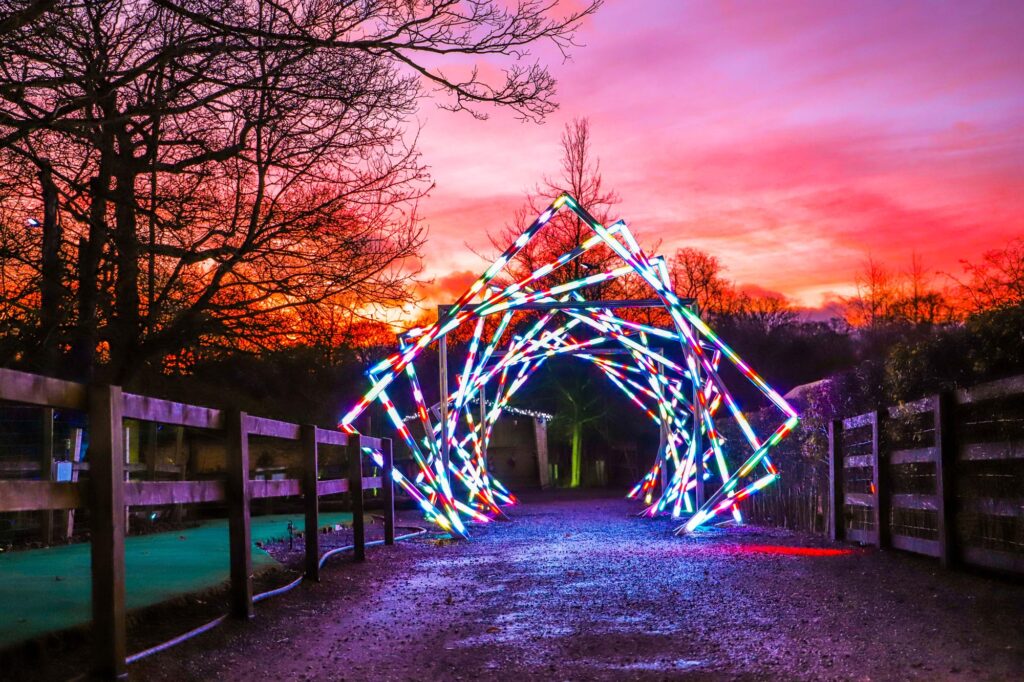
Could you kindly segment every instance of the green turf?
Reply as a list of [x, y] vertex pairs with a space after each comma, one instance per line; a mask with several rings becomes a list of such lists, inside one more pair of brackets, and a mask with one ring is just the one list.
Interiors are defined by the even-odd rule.
[[[43, 634], [88, 623], [91, 617], [90, 550], [88, 542], [72, 545], [0, 554], [0, 647]], [[127, 608], [132, 609], [153, 605], [187, 593], [201, 591], [223, 584], [230, 575], [227, 520], [214, 520], [188, 530], [133, 537], [126, 539], [126, 574]], [[300, 530], [304, 522], [300, 515], [272, 515], [252, 518], [252, 539], [256, 542], [287, 538], [287, 524], [290, 519]], [[253, 546], [253, 566], [257, 570], [279, 564], [264, 551]], [[323, 526], [352, 522], [350, 513], [326, 513], [320, 515]]]

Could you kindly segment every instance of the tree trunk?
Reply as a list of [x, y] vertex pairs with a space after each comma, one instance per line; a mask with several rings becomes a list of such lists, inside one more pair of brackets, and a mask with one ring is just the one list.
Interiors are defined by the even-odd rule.
[[132, 166], [130, 141], [121, 138], [121, 149], [115, 194], [115, 230], [114, 234], [116, 270], [114, 312], [111, 324], [111, 368], [114, 381], [123, 385], [135, 370], [135, 351], [139, 342], [140, 326], [140, 294], [139, 290], [140, 270], [140, 246], [137, 232], [135, 182], [136, 175]]
[[46, 159], [41, 159], [39, 177], [43, 207], [41, 264], [41, 300], [39, 318], [40, 355], [39, 370], [44, 374], [51, 375], [56, 372], [59, 354], [58, 339], [63, 297], [63, 265], [60, 255], [62, 232], [58, 219], [58, 199], [57, 188], [53, 180], [51, 163]]
[[78, 286], [78, 317], [72, 351], [73, 372], [78, 380], [90, 381], [94, 378], [96, 350], [98, 339], [98, 309], [99, 295], [97, 278], [106, 234], [106, 205], [110, 176], [101, 160], [99, 174], [90, 181], [91, 200], [88, 238], [79, 239], [78, 258], [79, 281]]
[[571, 454], [571, 475], [569, 487], [575, 488], [581, 486], [582, 454], [582, 423], [579, 421], [574, 421], [572, 429]]

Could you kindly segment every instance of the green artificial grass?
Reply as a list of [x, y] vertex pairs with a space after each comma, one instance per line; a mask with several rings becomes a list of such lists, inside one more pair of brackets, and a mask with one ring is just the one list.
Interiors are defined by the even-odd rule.
[[[78, 544], [0, 554], [0, 648], [47, 633], [86, 624], [91, 620], [90, 544]], [[228, 524], [226, 520], [214, 520], [186, 530], [126, 538], [126, 603], [129, 610], [149, 606], [190, 593], [203, 591], [224, 584], [229, 578]], [[251, 518], [252, 542], [267, 542], [288, 537], [287, 524], [289, 520], [301, 531], [304, 521], [302, 515], [271, 515]], [[254, 571], [280, 565], [268, 553], [254, 546], [252, 550]], [[321, 513], [322, 527], [351, 523], [351, 513]]]

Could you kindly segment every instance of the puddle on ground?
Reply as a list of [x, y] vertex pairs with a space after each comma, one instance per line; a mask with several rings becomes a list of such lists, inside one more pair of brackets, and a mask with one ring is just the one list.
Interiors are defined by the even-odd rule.
[[572, 628], [535, 622], [526, 620], [525, 614], [501, 614], [494, 619], [493, 629], [477, 635], [472, 635], [461, 639], [454, 645], [461, 648], [467, 648], [477, 646], [492, 646], [498, 644], [512, 644], [520, 646], [527, 642], [571, 636], [574, 632]]
[[632, 662], [628, 663], [608, 662], [603, 663], [594, 661], [594, 664], [608, 669], [642, 671], [665, 671], [669, 669], [678, 670], [690, 669], [702, 666], [704, 661], [685, 659], [677, 659], [672, 661], [657, 660]]

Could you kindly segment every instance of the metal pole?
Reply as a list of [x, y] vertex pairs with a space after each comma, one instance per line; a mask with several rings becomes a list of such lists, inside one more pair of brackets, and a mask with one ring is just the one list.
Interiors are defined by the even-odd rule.
[[695, 474], [696, 478], [695, 497], [695, 505], [697, 509], [701, 508], [705, 501], [704, 478], [704, 448], [702, 440], [700, 407], [698, 394], [700, 390], [700, 370], [695, 361], [694, 368], [695, 372], [693, 390], [694, 421], [693, 428], [693, 437], [695, 449]]
[[[438, 340], [439, 356], [439, 411], [441, 426], [440, 434], [441, 438], [441, 445], [440, 449], [444, 480], [449, 481], [449, 461], [450, 455], [447, 434], [448, 408], [448, 395], [447, 344], [446, 335], [441, 335]], [[443, 308], [438, 305], [438, 321], [442, 321]]]
[[888, 415], [887, 409], [874, 410], [872, 436], [874, 492], [876, 531], [876, 544], [879, 549], [891, 547], [891, 528], [890, 524], [891, 512], [890, 473], [887, 453], [882, 451], [886, 448], [884, 433], [884, 422]]
[[[700, 411], [699, 394], [701, 390], [701, 375], [699, 359], [692, 350], [691, 355], [693, 362], [692, 375], [693, 426], [693, 437], [695, 452], [695, 507], [699, 510], [703, 505], [705, 501], [704, 476], [704, 463], [703, 459], [704, 449], [701, 428], [702, 419]], [[698, 314], [698, 308], [694, 303], [693, 308], [694, 313]], [[700, 337], [696, 337], [698, 344]]]
[[658, 457], [661, 464], [660, 473], [660, 483], [662, 495], [667, 491], [669, 481], [668, 464], [666, 457], [669, 432], [666, 419], [663, 419], [660, 428], [659, 440]]
[[[669, 481], [668, 465], [667, 460], [667, 452], [669, 433], [667, 414], [667, 409], [662, 415], [659, 431], [659, 442], [657, 456], [660, 467], [660, 479], [659, 481], [661, 492], [664, 495], [668, 487]], [[660, 375], [664, 375], [664, 366], [661, 362], [657, 362], [655, 366], [657, 367]]]
[[479, 392], [480, 410], [479, 408], [480, 431], [480, 440], [483, 464], [486, 472], [487, 468], [487, 443], [484, 437], [485, 433], [485, 425], [487, 412], [486, 407], [486, 393], [485, 386], [481, 386]]

